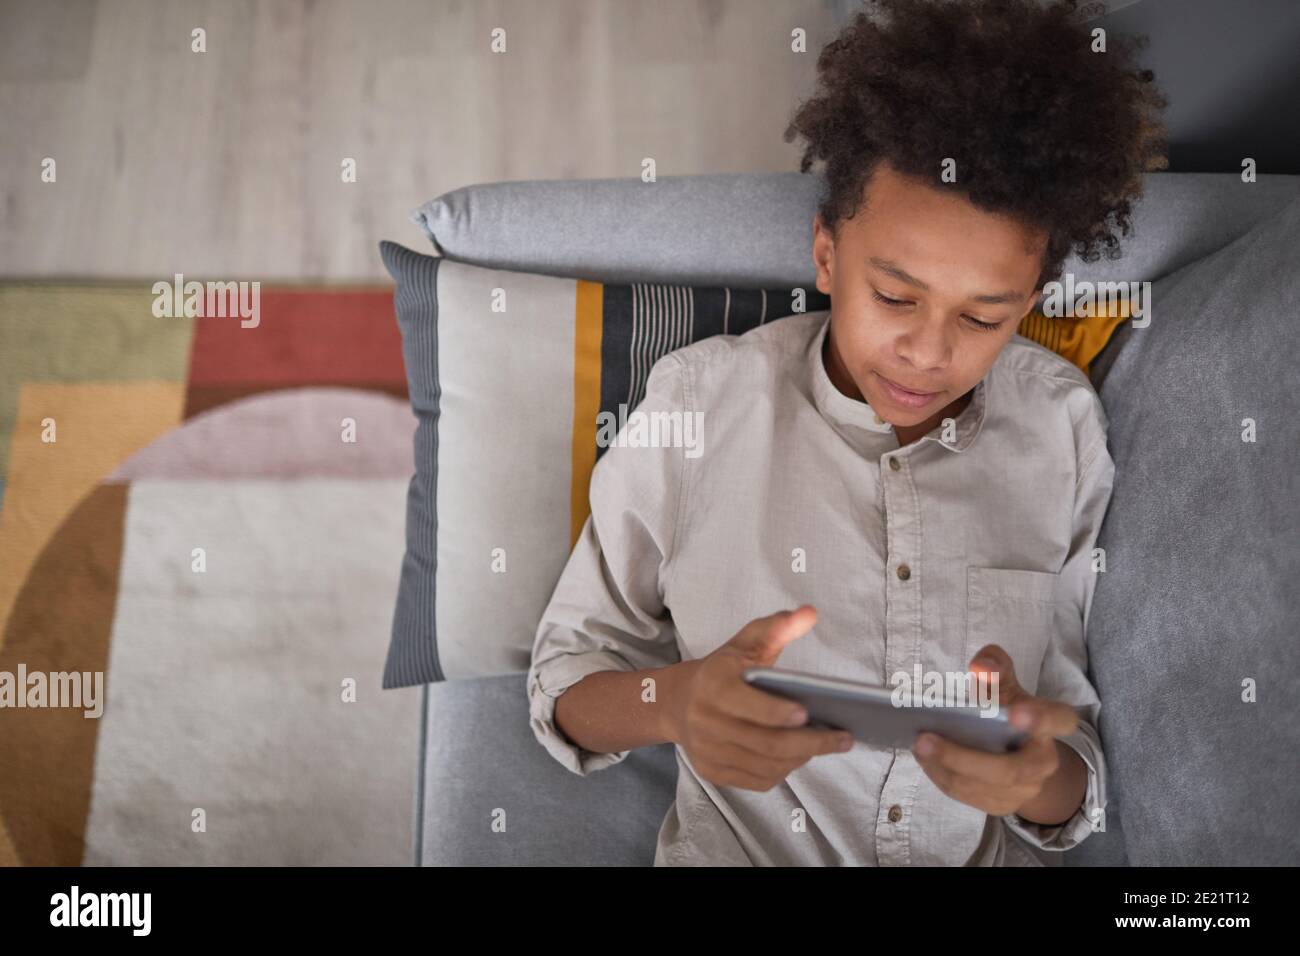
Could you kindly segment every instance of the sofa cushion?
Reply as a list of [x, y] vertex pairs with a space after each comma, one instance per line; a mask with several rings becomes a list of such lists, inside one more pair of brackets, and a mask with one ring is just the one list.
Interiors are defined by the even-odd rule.
[[539, 746], [529, 729], [525, 674], [441, 682], [425, 688], [427, 740], [418, 804], [423, 824], [417, 836], [417, 860], [428, 866], [652, 866], [660, 828], [675, 797], [679, 765], [673, 744], [639, 748], [620, 765], [587, 779], [570, 773]]
[[[1108, 755], [1111, 807], [1124, 825], [1091, 836], [1067, 862], [1116, 862], [1121, 854], [1132, 865], [1290, 865], [1300, 858], [1300, 794], [1294, 778], [1300, 744], [1300, 655], [1296, 651], [1300, 609], [1300, 345], [1295, 318], [1300, 295], [1300, 200], [1294, 200], [1238, 240], [1152, 284], [1150, 325], [1130, 328], [1099, 392], [1109, 418], [1109, 445], [1117, 470], [1112, 499], [1099, 539], [1107, 564], [1097, 584], [1088, 630], [1091, 677], [1103, 703], [1099, 729]], [[1238, 184], [1245, 197], [1254, 187]]]

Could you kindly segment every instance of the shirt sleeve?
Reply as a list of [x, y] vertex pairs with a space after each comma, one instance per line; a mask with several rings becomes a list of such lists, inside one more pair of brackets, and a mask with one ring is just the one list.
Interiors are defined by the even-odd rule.
[[1101, 701], [1087, 676], [1087, 654], [1085, 638], [1098, 572], [1094, 572], [1092, 553], [1111, 497], [1115, 468], [1103, 435], [1084, 456], [1076, 487], [1072, 538], [1069, 555], [1059, 576], [1053, 640], [1046, 653], [1036, 692], [1037, 696], [1069, 703], [1078, 710], [1080, 721], [1076, 731], [1059, 739], [1080, 755], [1088, 769], [1087, 789], [1082, 804], [1070, 819], [1056, 826], [1033, 823], [1013, 813], [1002, 818], [1008, 828], [1034, 846], [1048, 851], [1067, 850], [1081, 843], [1092, 831], [1104, 829], [1104, 810], [1106, 803], [1106, 764], [1097, 728]]
[[654, 415], [686, 415], [684, 365], [670, 353], [659, 360], [648, 375], [645, 396], [596, 464], [590, 482], [591, 511], [536, 632], [527, 682], [531, 729], [544, 748], [568, 769], [582, 776], [622, 761], [630, 751], [597, 754], [573, 744], [555, 723], [556, 701], [568, 688], [591, 673], [610, 670], [637, 670], [668, 666], [681, 660], [671, 615], [665, 604], [665, 591], [683, 503], [683, 476], [689, 449], [661, 446], [651, 436], [688, 433], [672, 430], [672, 421]]

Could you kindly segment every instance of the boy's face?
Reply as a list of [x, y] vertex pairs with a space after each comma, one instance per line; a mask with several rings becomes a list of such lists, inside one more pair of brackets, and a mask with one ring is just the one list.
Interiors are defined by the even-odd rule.
[[[826, 358], [828, 375], [842, 392], [866, 400], [883, 419], [893, 425], [901, 444], [910, 443], [965, 407], [967, 394], [980, 382], [1035, 301], [1046, 234], [979, 209], [964, 198], [901, 175], [882, 163], [867, 184], [864, 203], [853, 219], [840, 222], [838, 240], [833, 238], [819, 214], [814, 221], [814, 256], [819, 290], [832, 296], [833, 304]], [[888, 383], [927, 394], [911, 398], [892, 389]], [[982, 329], [973, 320], [997, 327]]]

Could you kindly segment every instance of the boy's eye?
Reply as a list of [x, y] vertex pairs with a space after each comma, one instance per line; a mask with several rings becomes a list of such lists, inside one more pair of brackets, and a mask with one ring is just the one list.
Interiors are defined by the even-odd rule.
[[[891, 298], [881, 294], [878, 290], [873, 290], [873, 298], [889, 307], [903, 307], [912, 304], [908, 301]], [[1000, 327], [1001, 323], [987, 323], [968, 315], [963, 315], [976, 329], [983, 331], [992, 331]]]
[[907, 301], [890, 298], [881, 294], [879, 291], [873, 290], [873, 298], [884, 304], [895, 307], [910, 304]]

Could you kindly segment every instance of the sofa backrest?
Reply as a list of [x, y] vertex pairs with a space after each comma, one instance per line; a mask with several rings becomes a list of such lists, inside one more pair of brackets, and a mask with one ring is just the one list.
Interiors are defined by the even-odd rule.
[[[823, 184], [820, 175], [791, 172], [662, 177], [651, 184], [636, 178], [504, 182], [470, 185], [444, 194], [418, 207], [410, 215], [444, 256], [485, 267], [610, 282], [644, 282], [760, 288], [813, 286], [812, 223]], [[1254, 183], [1243, 183], [1236, 173], [1146, 173], [1143, 198], [1134, 204], [1133, 234], [1123, 241], [1119, 260], [1084, 263], [1073, 257], [1063, 267], [1079, 281], [1152, 281], [1229, 243], [1300, 192], [1300, 175], [1260, 175]]]

